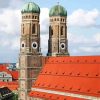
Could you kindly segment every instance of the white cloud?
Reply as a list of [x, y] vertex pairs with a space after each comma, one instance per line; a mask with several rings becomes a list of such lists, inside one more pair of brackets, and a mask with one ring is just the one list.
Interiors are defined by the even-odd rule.
[[94, 9], [90, 11], [86, 11], [82, 9], [79, 9], [75, 11], [69, 16], [68, 17], [68, 23], [69, 25], [78, 26], [94, 26], [96, 23], [97, 18], [99, 18], [100, 16], [100, 12], [96, 9]]
[[[20, 10], [16, 10], [15, 8], [15, 10], [11, 9], [4, 9], [3, 8], [2, 13], [0, 16], [0, 24], [1, 22], [0, 27], [0, 32], [2, 33], [2, 37], [0, 37], [0, 43], [2, 47], [8, 47], [14, 50], [16, 49], [17, 51], [19, 48], [19, 44], [20, 46], [19, 40], [20, 36], [19, 38], [20, 33], [21, 19], [21, 15]], [[42, 50], [43, 52], [47, 52], [48, 39], [48, 35], [49, 27], [48, 28], [49, 22], [49, 14], [48, 16], [49, 12], [49, 9], [47, 8], [41, 8], [40, 20], [41, 30], [41, 34]], [[45, 35], [43, 34], [46, 33]]]
[[0, 32], [2, 32], [4, 34], [18, 34], [20, 29], [20, 21], [21, 17], [20, 19], [21, 15], [20, 17], [20, 11], [19, 10], [7, 9], [3, 9], [1, 14], [0, 15]]
[[49, 9], [47, 8], [41, 8], [40, 18], [40, 22], [41, 28], [40, 27], [41, 31], [42, 34], [48, 33], [49, 29], [48, 31], [49, 27]]
[[20, 44], [19, 37], [14, 37], [10, 38], [1, 38], [0, 40], [0, 44], [1, 48], [4, 47], [4, 48], [8, 48], [14, 50], [18, 50], [20, 46], [19, 47]]
[[4, 0], [0, 0], [0, 8], [4, 8], [9, 6], [11, 0], [7, 0], [6, 3]]
[[95, 34], [94, 38], [99, 44], [100, 42], [100, 33], [96, 33], [98, 34]]
[[8, 7], [16, 9], [17, 8], [21, 7], [22, 5], [25, 1], [26, 0], [5, 0], [7, 1], [3, 0], [0, 0], [0, 10], [4, 8], [10, 8]]
[[2, 9], [2, 13], [0, 15], [0, 34], [1, 32], [0, 37], [0, 43], [1, 47], [6, 48], [13, 49], [14, 50], [18, 50], [19, 46], [19, 42], [20, 28], [20, 24], [21, 20], [20, 16], [21, 18], [20, 11], [21, 10], [15, 10], [8, 8], [10, 9]]
[[2, 47], [4, 47], [10, 44], [9, 43], [8, 41], [4, 39], [2, 41], [0, 38], [0, 46]]
[[74, 33], [68, 33], [68, 38], [69, 42], [74, 43], [85, 43], [89, 42], [88, 38], [85, 38], [84, 34], [80, 34], [76, 33], [78, 34]]
[[94, 48], [96, 47], [79, 47], [79, 51], [80, 50], [83, 52], [91, 53], [96, 52], [94, 53], [99, 52], [100, 54], [100, 47]]
[[41, 50], [43, 54], [46, 54], [48, 51], [48, 40], [49, 34], [42, 34], [41, 37]]
[[100, 34], [98, 33], [92, 34], [88, 37], [87, 38], [86, 34], [82, 34], [68, 33], [69, 48], [71, 54], [74, 55], [93, 55], [100, 54]]
[[89, 52], [93, 52], [93, 48], [91, 47], [80, 47], [78, 48], [82, 51]]
[[21, 38], [17, 37], [15, 38], [10, 41], [10, 45], [12, 50], [19, 50], [20, 46], [20, 39]]

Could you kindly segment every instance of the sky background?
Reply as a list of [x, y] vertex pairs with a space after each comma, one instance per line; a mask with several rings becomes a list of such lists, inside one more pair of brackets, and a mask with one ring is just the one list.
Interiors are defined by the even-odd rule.
[[5, 63], [14, 62], [18, 62], [19, 53], [20, 43], [21, 17], [21, 10], [24, 4], [31, 1], [36, 3], [40, 6], [41, 10], [40, 18], [41, 32], [41, 46], [43, 55], [46, 55], [47, 51], [48, 39], [49, 15], [49, 11], [51, 7], [57, 4], [58, 1], [59, 3], [59, 4], [65, 7], [68, 13], [67, 20], [68, 18], [68, 44], [69, 52], [71, 56], [93, 55], [100, 55], [100, 0], [0, 0], [0, 63], [2, 63], [7, 62]]

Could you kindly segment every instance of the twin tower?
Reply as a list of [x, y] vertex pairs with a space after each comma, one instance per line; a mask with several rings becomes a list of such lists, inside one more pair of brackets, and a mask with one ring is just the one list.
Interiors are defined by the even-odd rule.
[[[20, 52], [19, 63], [20, 67], [19, 74], [19, 100], [29, 100], [28, 94], [31, 89], [33, 83], [38, 75], [40, 70], [43, 63], [42, 57], [43, 59], [43, 57], [41, 53], [40, 40], [40, 23], [39, 25], [40, 17], [40, 9], [38, 5], [32, 2], [28, 3], [26, 3], [21, 12], [22, 14], [21, 34], [20, 45]], [[55, 5], [57, 6], [52, 7], [49, 13], [50, 19], [49, 32], [48, 49], [47, 57], [48, 56], [62, 56], [69, 55], [68, 51], [67, 28], [67, 12], [65, 8], [59, 5]], [[45, 40], [44, 42], [46, 42]]]
[[[50, 56], [60, 56], [69, 55], [68, 52], [68, 47], [67, 43], [68, 45], [67, 34], [67, 27], [66, 23], [68, 22], [66, 22], [67, 16], [67, 12], [65, 8], [59, 5], [55, 5], [57, 6], [52, 7], [49, 13], [50, 20], [50, 24], [48, 30], [49, 28], [49, 34], [48, 47], [48, 51], [47, 55]], [[40, 14], [40, 9], [38, 5], [34, 3], [30, 2], [31, 3], [27, 3], [22, 10], [22, 33], [21, 31], [22, 35], [21, 44], [21, 49], [24, 50], [29, 53], [31, 52], [33, 54], [39, 54], [41, 53], [40, 40], [40, 26], [39, 22], [40, 20], [39, 16]], [[27, 36], [27, 39], [23, 38], [23, 37]], [[46, 42], [45, 40], [44, 42]]]

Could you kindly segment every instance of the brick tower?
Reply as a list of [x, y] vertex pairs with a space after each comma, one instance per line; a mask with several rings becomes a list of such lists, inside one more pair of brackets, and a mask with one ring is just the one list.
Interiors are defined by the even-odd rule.
[[48, 48], [48, 54], [46, 55], [51, 56], [66, 56], [64, 55], [68, 56], [69, 55], [68, 51], [68, 47], [67, 32], [67, 24], [66, 26], [67, 22], [67, 12], [65, 8], [58, 4], [58, 5], [55, 6], [51, 8], [50, 12], [49, 13], [50, 20], [49, 33]]
[[19, 74], [20, 72], [19, 85], [19, 100], [29, 100], [28, 95], [29, 91], [30, 92], [32, 85], [32, 84], [35, 80], [37, 76], [38, 75], [42, 65], [42, 60], [41, 60], [42, 58], [40, 48], [40, 26], [39, 21], [40, 9], [38, 5], [34, 3], [30, 2], [26, 4], [25, 5], [23, 8], [21, 12], [22, 14], [22, 18], [21, 31], [20, 48], [20, 56], [19, 61], [20, 69]]

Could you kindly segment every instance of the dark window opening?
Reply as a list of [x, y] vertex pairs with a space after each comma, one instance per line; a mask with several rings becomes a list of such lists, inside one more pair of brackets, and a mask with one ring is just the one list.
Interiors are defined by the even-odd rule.
[[4, 77], [5, 77], [4, 73], [3, 76]]
[[32, 34], [36, 33], [35, 32], [35, 24], [33, 24], [32, 29]]
[[[38, 45], [37, 42], [33, 42], [32, 44], [32, 48], [35, 49], [37, 49]], [[36, 65], [35, 64], [35, 66], [36, 66]]]
[[51, 34], [52, 37], [53, 34], [53, 30], [51, 26], [50, 25], [49, 30]]
[[22, 44], [22, 47], [24, 47], [24, 44]]
[[64, 49], [65, 48], [65, 44], [63, 42], [61, 45], [61, 49]]
[[63, 35], [63, 25], [61, 28], [61, 35]]
[[24, 26], [23, 28], [23, 35], [24, 33]]
[[34, 16], [31, 17], [34, 19]]
[[37, 19], [37, 16], [35, 16], [35, 19]]
[[36, 47], [36, 44], [34, 42], [33, 47]]
[[51, 35], [53, 35], [53, 29], [51, 27]]

